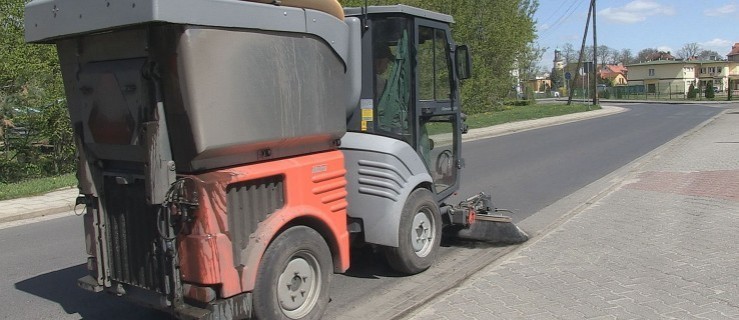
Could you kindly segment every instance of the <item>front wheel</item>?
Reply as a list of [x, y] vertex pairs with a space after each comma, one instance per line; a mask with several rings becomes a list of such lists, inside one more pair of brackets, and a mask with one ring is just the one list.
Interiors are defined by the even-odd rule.
[[298, 226], [289, 229], [280, 234], [268, 247], [260, 264], [255, 285], [253, 302], [256, 319], [321, 319], [329, 300], [329, 288], [330, 278], [333, 268], [331, 253], [325, 241], [318, 232], [308, 227]]
[[441, 225], [439, 209], [431, 191], [421, 188], [413, 191], [409, 196], [402, 210], [399, 228], [399, 247], [386, 247], [385, 252], [386, 259], [393, 270], [406, 274], [417, 274], [429, 268], [435, 260], [439, 249], [441, 238]]

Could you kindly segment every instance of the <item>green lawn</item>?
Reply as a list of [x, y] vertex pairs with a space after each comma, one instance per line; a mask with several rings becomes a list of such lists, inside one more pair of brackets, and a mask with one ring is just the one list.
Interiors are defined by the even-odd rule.
[[502, 111], [495, 111], [478, 114], [469, 115], [466, 122], [470, 129], [486, 127], [511, 122], [535, 119], [543, 118], [593, 110], [601, 108], [596, 106], [581, 104], [574, 104], [570, 105], [562, 104], [536, 104], [538, 105], [520, 106], [505, 106]]
[[[600, 108], [589, 105], [581, 104], [575, 104], [568, 106], [564, 104], [539, 104], [528, 106], [509, 106], [503, 107], [501, 111], [488, 112], [479, 114], [469, 115], [466, 121], [470, 128], [480, 128], [504, 123], [549, 117], [586, 111]], [[0, 200], [4, 200], [43, 194], [60, 188], [76, 186], [78, 181], [73, 173], [60, 176], [36, 179], [10, 184], [0, 184]]]
[[77, 180], [75, 174], [71, 173], [60, 176], [34, 179], [21, 182], [8, 184], [0, 183], [0, 200], [4, 200], [30, 196], [39, 195], [62, 188], [76, 186], [77, 184]]

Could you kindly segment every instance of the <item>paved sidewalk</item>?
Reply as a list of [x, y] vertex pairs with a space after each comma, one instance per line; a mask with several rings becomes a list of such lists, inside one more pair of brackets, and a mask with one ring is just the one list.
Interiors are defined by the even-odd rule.
[[73, 210], [76, 198], [78, 194], [78, 189], [75, 187], [71, 188], [67, 188], [51, 192], [43, 195], [31, 197], [0, 201], [0, 223], [2, 223], [39, 217], [66, 212]]
[[[37, 196], [10, 200], [0, 201], [0, 224], [15, 221], [29, 219], [72, 211], [78, 192], [77, 188], [68, 188]], [[555, 117], [511, 123], [487, 128], [471, 129], [469, 133], [463, 136], [465, 141], [480, 139], [548, 126], [598, 117], [619, 113], [626, 110], [625, 108], [604, 106], [601, 110], [573, 114]], [[84, 209], [80, 206], [79, 210]]]
[[458, 287], [431, 301], [407, 319], [661, 319], [739, 319], [739, 164], [739, 112], [735, 107], [701, 128], [677, 139], [653, 153], [622, 178], [602, 198], [557, 226], [552, 231], [521, 246], [516, 252], [473, 275]]

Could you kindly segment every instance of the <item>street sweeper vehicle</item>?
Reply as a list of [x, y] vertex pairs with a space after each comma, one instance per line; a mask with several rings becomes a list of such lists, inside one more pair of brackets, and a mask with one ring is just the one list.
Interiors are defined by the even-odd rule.
[[527, 237], [503, 217], [494, 215], [487, 195], [481, 193], [453, 206], [443, 202], [459, 188], [460, 150], [463, 127], [459, 103], [459, 81], [471, 74], [467, 47], [454, 45], [450, 33], [451, 16], [402, 5], [343, 9], [335, 0], [290, 1], [186, 0], [33, 0], [26, 6], [25, 25], [27, 41], [56, 44], [78, 153], [79, 203], [86, 208], [83, 216], [89, 275], [77, 280], [82, 289], [119, 295], [185, 319], [320, 319], [328, 303], [330, 276], [348, 270], [352, 244], [368, 244], [380, 248], [392, 269], [407, 275], [429, 269], [436, 257], [443, 228], [452, 236], [492, 242], [521, 242]]

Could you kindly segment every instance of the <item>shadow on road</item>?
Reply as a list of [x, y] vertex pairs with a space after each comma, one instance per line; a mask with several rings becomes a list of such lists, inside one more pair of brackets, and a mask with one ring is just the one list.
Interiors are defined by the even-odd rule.
[[84, 264], [39, 275], [16, 283], [14, 288], [59, 304], [67, 314], [79, 314], [81, 319], [169, 319], [168, 314], [144, 308], [117, 297], [104, 293], [92, 293], [79, 288], [76, 284], [77, 279], [88, 274]]
[[350, 267], [345, 273], [344, 275], [349, 277], [369, 279], [378, 279], [381, 277], [401, 277], [402, 275], [392, 270], [386, 262], [384, 257], [381, 251], [376, 249], [371, 246], [364, 246], [362, 247], [352, 249], [350, 255], [351, 260]]
[[[382, 277], [396, 278], [397, 277], [407, 277], [392, 270], [387, 263], [381, 249], [370, 246], [364, 246], [360, 248], [355, 248], [351, 250], [351, 262], [350, 267], [344, 275], [350, 277], [368, 279], [378, 279]], [[451, 247], [466, 248], [470, 249], [475, 248], [494, 248], [505, 247], [505, 245], [495, 244], [491, 244], [483, 242], [460, 239], [444, 234], [441, 241], [441, 247], [447, 248]]]

